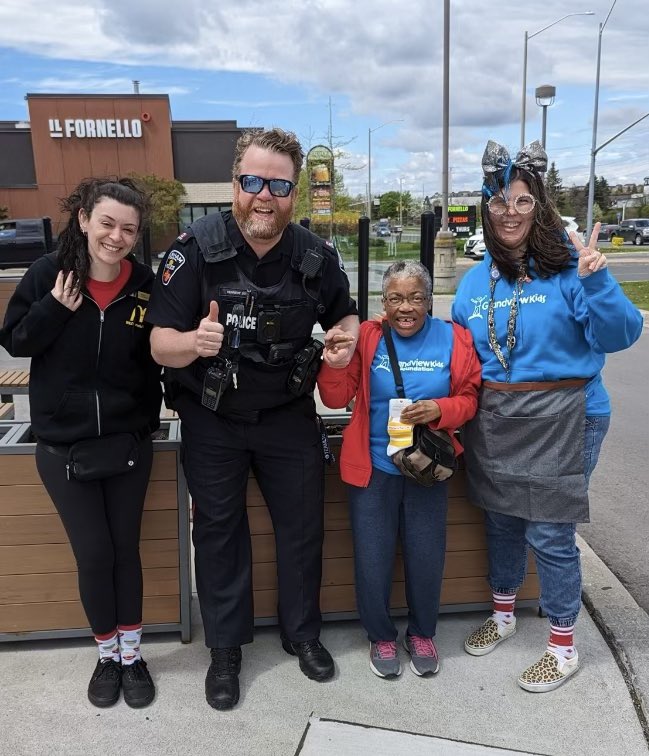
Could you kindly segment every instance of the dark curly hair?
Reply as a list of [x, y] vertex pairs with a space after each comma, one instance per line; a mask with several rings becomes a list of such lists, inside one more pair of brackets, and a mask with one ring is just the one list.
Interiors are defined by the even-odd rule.
[[516, 180], [524, 181], [528, 185], [530, 193], [536, 199], [536, 205], [533, 211], [534, 219], [527, 242], [526, 261], [533, 257], [534, 267], [529, 275], [547, 278], [569, 267], [571, 260], [572, 245], [567, 236], [558, 210], [547, 194], [543, 180], [539, 173], [513, 167], [507, 182], [504, 170], [494, 174], [494, 179], [485, 185], [488, 191], [483, 191], [481, 210], [485, 245], [502, 275], [510, 281], [514, 281], [518, 277], [520, 261], [512, 258], [511, 250], [500, 242], [495, 232], [487, 205], [488, 199]]
[[72, 270], [76, 289], [84, 288], [89, 276], [90, 266], [90, 258], [87, 247], [87, 239], [81, 230], [79, 222], [79, 211], [83, 209], [87, 217], [90, 216], [97, 202], [103, 198], [109, 198], [137, 210], [139, 217], [138, 233], [140, 233], [149, 216], [150, 208], [150, 198], [146, 191], [132, 178], [104, 177], [83, 179], [69, 196], [60, 200], [61, 210], [70, 216], [66, 226], [60, 234], [57, 251], [59, 264], [66, 275]]

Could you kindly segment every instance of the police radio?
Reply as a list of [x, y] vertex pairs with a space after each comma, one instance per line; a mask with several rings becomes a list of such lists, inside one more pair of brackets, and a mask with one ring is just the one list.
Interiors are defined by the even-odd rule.
[[213, 411], [217, 409], [224, 392], [231, 382], [233, 374], [232, 366], [232, 362], [228, 359], [217, 356], [212, 364], [208, 369], [205, 374], [201, 399], [202, 405]]
[[245, 312], [243, 304], [236, 304], [232, 311], [234, 324], [228, 335], [228, 347], [233, 360], [218, 354], [205, 374], [201, 399], [201, 404], [212, 411], [216, 411], [218, 407], [223, 394], [232, 382], [237, 387], [238, 355], [238, 350], [240, 343], [240, 325]]

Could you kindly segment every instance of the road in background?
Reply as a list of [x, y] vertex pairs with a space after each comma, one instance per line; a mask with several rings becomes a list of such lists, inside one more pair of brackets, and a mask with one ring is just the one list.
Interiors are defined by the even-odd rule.
[[624, 585], [642, 608], [649, 613], [649, 546], [647, 538], [649, 531], [649, 467], [647, 463], [649, 444], [649, 406], [647, 386], [649, 371], [649, 316], [646, 316], [644, 332], [639, 341], [628, 350], [607, 356], [607, 363], [603, 372], [604, 381], [611, 397], [612, 407], [611, 426], [604, 443], [599, 462], [591, 479], [590, 488], [591, 523], [579, 525], [578, 530], [592, 548]]

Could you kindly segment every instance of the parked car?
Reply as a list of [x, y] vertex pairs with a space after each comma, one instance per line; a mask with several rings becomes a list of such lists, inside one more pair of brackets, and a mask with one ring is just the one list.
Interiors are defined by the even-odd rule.
[[0, 269], [19, 267], [27, 267], [43, 255], [52, 251], [55, 247], [55, 240], [52, 236], [51, 218], [47, 217], [30, 219], [9, 219], [0, 221]]
[[387, 237], [391, 236], [391, 232], [389, 227], [383, 226], [379, 226], [377, 229], [376, 233], [377, 237]]
[[649, 219], [628, 219], [622, 221], [614, 235], [623, 238], [624, 241], [629, 241], [638, 246], [645, 244], [649, 244]]
[[483, 236], [483, 229], [478, 228], [475, 234], [467, 238], [464, 245], [464, 256], [475, 259], [483, 259], [486, 249]]
[[611, 242], [614, 236], [620, 236], [619, 231], [619, 224], [602, 224], [598, 236], [598, 241], [604, 241]]

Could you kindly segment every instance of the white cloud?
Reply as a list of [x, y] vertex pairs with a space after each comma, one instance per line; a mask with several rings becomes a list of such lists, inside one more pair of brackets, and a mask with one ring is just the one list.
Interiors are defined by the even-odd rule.
[[[400, 153], [409, 154], [395, 172], [408, 168], [414, 182], [439, 183], [442, 106], [442, 3], [419, 0], [398, 4], [388, 0], [224, 0], [217, 4], [196, 0], [87, 0], [80, 5], [76, 0], [4, 0], [0, 8], [0, 47], [66, 61], [84, 61], [114, 65], [198, 70], [258, 73], [273, 81], [299, 85], [315, 97], [348, 97], [350, 115], [379, 123], [400, 118], [406, 119], [391, 138]], [[525, 30], [532, 34], [566, 14], [564, 0], [529, 3], [511, 0], [480, 4], [472, 0], [455, 0], [451, 5], [451, 146], [454, 184], [475, 183], [480, 177], [480, 158], [487, 135], [500, 139], [515, 135], [520, 117], [523, 39]], [[541, 82], [553, 82], [561, 96], [548, 116], [553, 133], [564, 133], [575, 153], [575, 169], [587, 170], [598, 26], [610, 6], [610, 0], [588, 0], [597, 16], [568, 18], [528, 40], [528, 92]], [[637, 109], [624, 107], [608, 113], [608, 105], [639, 99], [649, 91], [649, 68], [645, 61], [646, 35], [645, 12], [632, 0], [618, 2], [602, 36], [602, 101], [600, 131], [625, 125], [624, 119]], [[129, 78], [111, 71], [104, 80], [92, 74], [40, 80], [39, 87], [55, 91], [133, 91]], [[200, 96], [201, 101], [220, 106], [256, 108], [301, 104], [301, 100], [259, 97], [224, 98]], [[164, 74], [155, 82], [143, 82], [141, 91], [188, 95], [194, 88], [164, 85]], [[529, 95], [527, 132], [533, 139], [539, 132], [539, 110]], [[375, 180], [394, 179], [394, 171]], [[362, 189], [360, 175], [352, 179]]]

